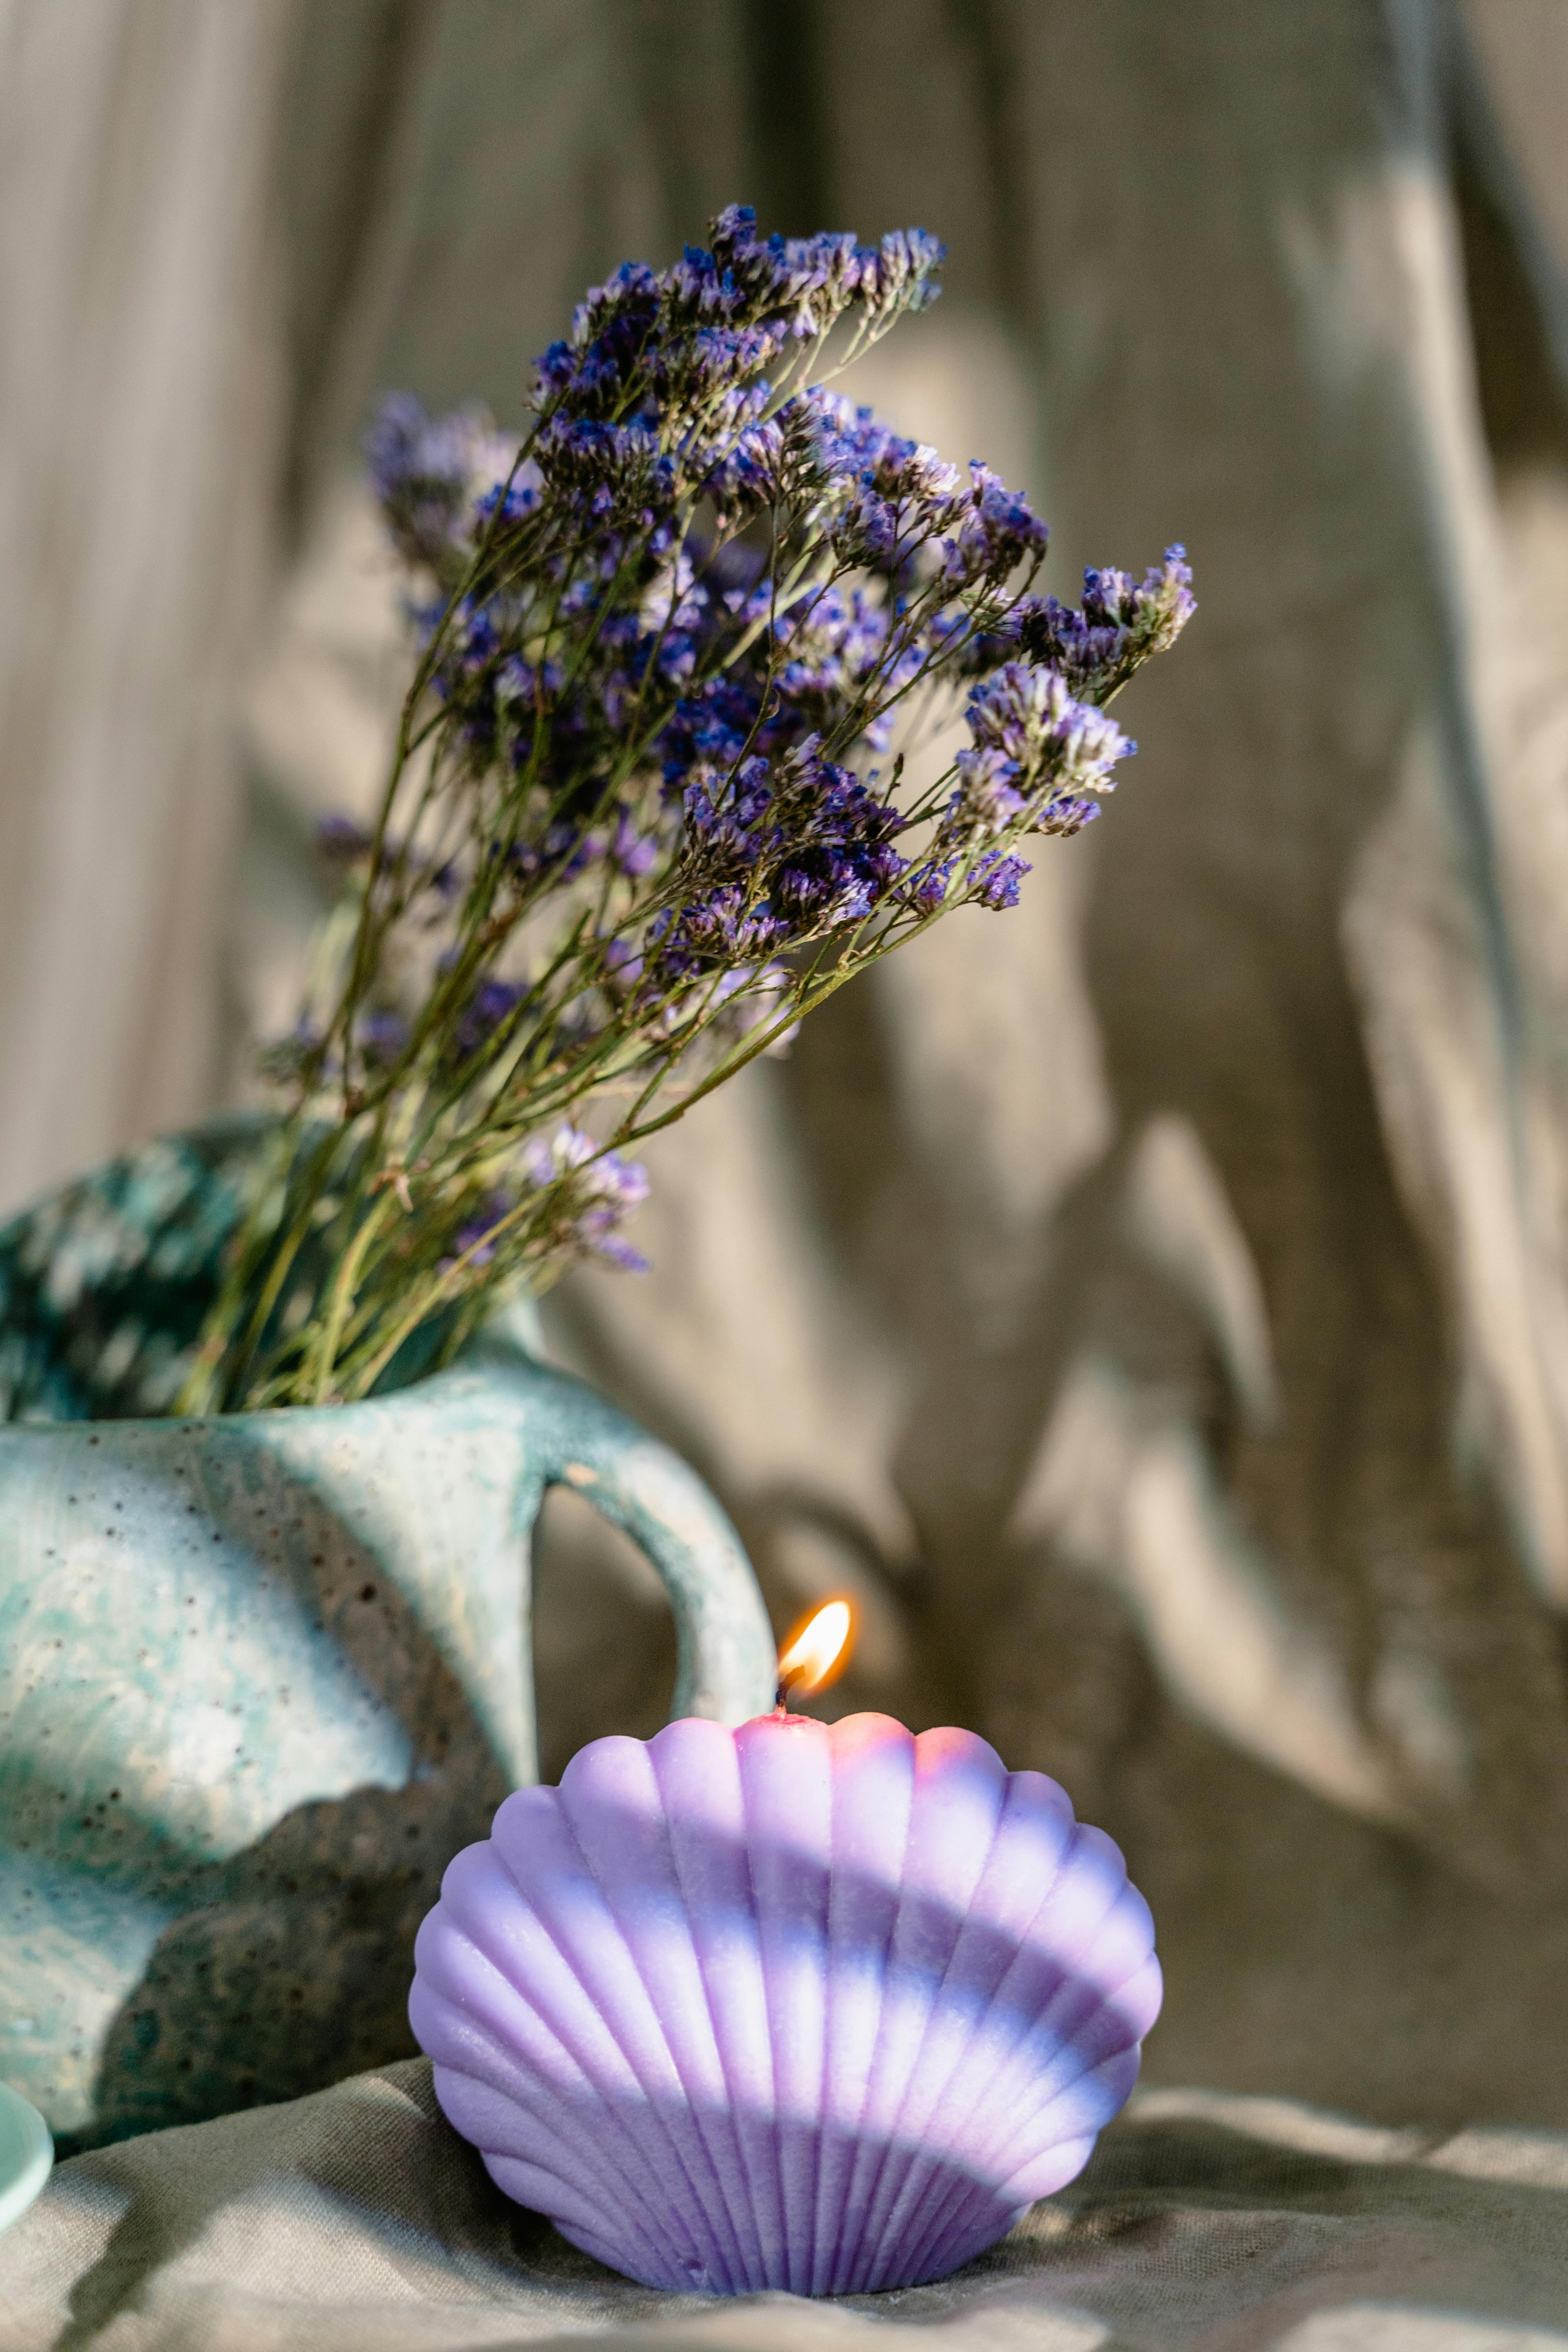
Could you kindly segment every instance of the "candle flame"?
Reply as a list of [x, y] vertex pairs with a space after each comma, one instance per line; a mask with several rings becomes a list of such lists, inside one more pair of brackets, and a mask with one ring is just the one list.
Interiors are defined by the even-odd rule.
[[849, 1601], [837, 1598], [818, 1607], [797, 1627], [778, 1658], [778, 1686], [781, 1706], [785, 1694], [806, 1696], [820, 1691], [838, 1676], [848, 1658], [852, 1645], [855, 1612]]

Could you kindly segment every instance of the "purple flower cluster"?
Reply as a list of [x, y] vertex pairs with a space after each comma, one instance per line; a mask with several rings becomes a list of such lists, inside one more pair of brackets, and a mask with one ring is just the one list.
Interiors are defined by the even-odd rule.
[[[998, 912], [1017, 906], [1020, 882], [1032, 868], [1026, 861], [999, 850], [987, 851], [966, 866], [957, 853], [930, 859], [912, 870], [902, 892], [907, 903], [927, 917], [959, 904], [974, 904]], [[950, 840], [957, 827], [944, 827], [945, 837]]]
[[368, 1063], [384, 1066], [392, 1066], [407, 1048], [411, 1034], [409, 1023], [394, 1009], [378, 1009], [366, 1013], [358, 1024], [356, 1034], [361, 1055]]
[[647, 1261], [620, 1232], [621, 1223], [647, 1198], [648, 1183], [644, 1166], [600, 1145], [568, 1121], [550, 1135], [531, 1138], [517, 1157], [517, 1189], [490, 1188], [468, 1203], [437, 1269], [444, 1275], [491, 1265], [508, 1238], [517, 1241], [531, 1220], [545, 1217], [561, 1241], [581, 1255], [600, 1258], [625, 1271], [647, 1271]]
[[[269, 1066], [292, 1099], [289, 1172], [258, 1202], [182, 1409], [337, 1402], [373, 1394], [413, 1331], [434, 1323], [447, 1360], [509, 1285], [541, 1288], [570, 1261], [642, 1265], [623, 1228], [647, 1190], [633, 1149], [759, 1052], [780, 1050], [823, 995], [956, 906], [1015, 907], [1029, 835], [1072, 833], [1095, 814], [1131, 746], [1105, 708], [1142, 662], [1173, 641], [1194, 608], [1182, 550], [1142, 578], [1091, 570], [1079, 608], [1034, 593], [1048, 536], [1030, 504], [979, 461], [957, 467], [811, 377], [934, 299], [941, 247], [922, 232], [763, 238], [750, 210], [732, 206], [668, 268], [630, 263], [587, 294], [566, 336], [540, 358], [524, 432], [505, 437], [476, 409], [433, 420], [405, 395], [388, 401], [367, 443], [372, 477], [403, 559], [419, 649], [399, 726], [399, 757], [373, 826], [328, 825], [321, 845], [353, 894], [353, 920], [323, 935], [318, 997]], [[320, 1274], [259, 1336], [247, 1302], [302, 1233]], [[952, 760], [938, 750], [966, 695], [967, 740]]]
[[457, 1057], [464, 1062], [489, 1044], [525, 1002], [529, 992], [526, 984], [491, 975], [481, 980], [457, 1017], [452, 1034]]
[[789, 432], [765, 420], [770, 396], [763, 372], [795, 343], [821, 337], [851, 309], [877, 326], [934, 299], [942, 247], [919, 230], [898, 233], [868, 248], [848, 235], [759, 238], [750, 207], [729, 207], [712, 224], [710, 249], [688, 246], [680, 260], [663, 272], [627, 263], [579, 305], [569, 337], [552, 345], [539, 361], [541, 425], [535, 455], [551, 484], [587, 495], [590, 509], [602, 519], [661, 509], [683, 479], [704, 482], [720, 503], [773, 483]]
[[996, 475], [979, 462], [971, 462], [968, 484], [943, 518], [946, 534], [941, 542], [944, 577], [954, 587], [980, 581], [999, 587], [1017, 564], [1044, 556], [1049, 531], [1023, 499], [1008, 489]]
[[[1043, 552], [1046, 527], [984, 467], [958, 469], [820, 386], [774, 396], [760, 370], [853, 310], [873, 328], [934, 298], [941, 247], [917, 230], [864, 247], [851, 236], [760, 239], [752, 213], [733, 206], [713, 224], [710, 249], [692, 247], [666, 272], [629, 264], [584, 300], [568, 338], [540, 360], [539, 420], [521, 463], [473, 412], [434, 424], [405, 397], [389, 404], [372, 440], [373, 472], [401, 547], [453, 585], [453, 600], [429, 615], [437, 637], [433, 681], [472, 761], [509, 769], [527, 798], [523, 826], [495, 845], [510, 876], [532, 894], [603, 866], [630, 878], [651, 875], [671, 848], [666, 810], [686, 808], [689, 779], [752, 756], [774, 763], [815, 737], [831, 753], [888, 748], [897, 702], [917, 679], [973, 641], [952, 607]], [[768, 936], [785, 923], [784, 905], [733, 902], [724, 883], [691, 909], [684, 932]], [[856, 889], [838, 887], [845, 852], [813, 839], [794, 868], [795, 892], [855, 921]], [[608, 808], [604, 780], [628, 772], [628, 740], [639, 740], [664, 797], [619, 788]], [[774, 517], [773, 554], [745, 545], [744, 516], [764, 504]], [[779, 593], [781, 567], [813, 530], [818, 552]]]
[[1048, 530], [1024, 499], [1010, 490], [990, 468], [973, 460], [965, 472], [942, 459], [934, 449], [891, 432], [870, 410], [818, 387], [801, 397], [814, 430], [817, 456], [825, 478], [842, 487], [832, 526], [834, 545], [844, 560], [898, 575], [926, 555], [934, 562], [952, 592], [982, 583], [1001, 583], [1020, 563], [1038, 562], [1048, 542]]
[[1021, 599], [1011, 618], [1017, 646], [1027, 657], [1057, 670], [1075, 693], [1103, 702], [1150, 656], [1171, 646], [1195, 610], [1191, 571], [1180, 544], [1168, 549], [1162, 566], [1149, 570], [1141, 584], [1116, 569], [1086, 570], [1082, 609], [1064, 607], [1054, 597]]
[[647, 1272], [648, 1261], [619, 1232], [624, 1220], [647, 1199], [649, 1188], [645, 1166], [595, 1142], [591, 1137], [568, 1122], [562, 1125], [549, 1139], [535, 1137], [523, 1150], [521, 1167], [539, 1192], [563, 1185], [570, 1196], [569, 1234], [573, 1244], [582, 1255], [598, 1257], [624, 1271]]
[[[547, 490], [563, 497], [574, 511], [574, 520], [620, 530], [649, 529], [672, 512], [679, 485], [675, 459], [661, 448], [658, 433], [649, 424], [637, 420], [622, 425], [590, 415], [574, 415], [562, 406], [548, 418], [539, 432], [532, 454]], [[612, 552], [621, 552], [618, 541]]]
[[399, 550], [410, 562], [441, 571], [463, 561], [469, 548], [476, 499], [493, 499], [511, 467], [517, 446], [500, 438], [485, 411], [469, 404], [443, 418], [431, 419], [411, 394], [392, 394], [384, 401], [364, 443], [371, 480]]
[[[1014, 904], [1023, 865], [1002, 845], [1021, 831], [1071, 832], [1089, 820], [1132, 745], [1098, 707], [1148, 654], [1172, 642], [1192, 610], [1189, 573], [1179, 548], [1139, 585], [1112, 570], [1088, 573], [1081, 612], [1005, 585], [1042, 560], [1048, 534], [1027, 503], [979, 462], [962, 469], [819, 385], [773, 399], [761, 370], [856, 307], [875, 320], [932, 299], [941, 247], [919, 231], [862, 247], [851, 236], [759, 239], [751, 212], [733, 206], [667, 271], [629, 263], [581, 304], [570, 335], [540, 360], [539, 422], [521, 464], [473, 411], [434, 424], [405, 398], [388, 404], [372, 441], [373, 470], [400, 545], [424, 562], [468, 563], [434, 677], [471, 756], [519, 779], [522, 820], [492, 847], [521, 901], [601, 869], [634, 886], [675, 870], [682, 886], [637, 943], [613, 936], [616, 986], [639, 997], [694, 972], [759, 963], [806, 940], [858, 925], [890, 900], [926, 914], [963, 897], [994, 908]], [[911, 685], [939, 676], [980, 677], [934, 855], [911, 873], [892, 845], [906, 821], [834, 754], [888, 748], [897, 706]], [[527, 991], [497, 978], [481, 982], [453, 1033], [459, 1058], [480, 1053], [516, 1016]], [[746, 514], [780, 506], [772, 557], [741, 535]], [[784, 561], [812, 529], [822, 553], [780, 588]], [[639, 762], [662, 788], [632, 790]]]
[[[409, 1129], [483, 1139], [455, 1157], [437, 1264], [448, 1276], [575, 1255], [640, 1265], [621, 1227], [647, 1188], [643, 1170], [563, 1117], [606, 1086], [640, 1106], [700, 1060], [701, 1038], [780, 1040], [812, 1001], [816, 974], [871, 957], [960, 903], [1003, 910], [1017, 904], [1026, 835], [1071, 834], [1093, 817], [1133, 746], [1102, 708], [1145, 658], [1173, 642], [1194, 608], [1183, 550], [1144, 577], [1090, 571], [1079, 609], [1033, 593], [1048, 532], [1027, 501], [979, 461], [957, 467], [807, 374], [841, 321], [860, 342], [934, 299], [942, 247], [919, 230], [863, 246], [852, 235], [761, 238], [750, 210], [732, 206], [670, 268], [628, 264], [584, 299], [567, 336], [541, 356], [528, 433], [508, 441], [476, 409], [432, 421], [405, 395], [388, 401], [368, 443], [372, 475], [415, 585], [424, 652], [410, 727], [430, 744], [428, 777], [389, 803], [375, 837], [340, 826], [323, 845], [363, 877], [364, 924], [403, 925], [396, 953], [360, 955], [358, 971], [430, 970], [433, 993], [419, 1009], [382, 982], [295, 1061], [344, 1088], [345, 1117], [402, 1087], [447, 1091]], [[968, 741], [935, 782], [864, 765], [892, 752], [905, 715], [941, 712], [965, 691]], [[549, 1088], [548, 1138], [528, 1089]]]
[[465, 1259], [469, 1266], [479, 1269], [492, 1263], [496, 1255], [500, 1227], [518, 1204], [504, 1192], [491, 1191], [481, 1199], [453, 1234], [449, 1254], [438, 1261], [438, 1272], [450, 1275]]
[[959, 782], [948, 820], [964, 837], [994, 837], [1020, 829], [1060, 834], [1077, 831], [1097, 813], [1098, 796], [1114, 789], [1114, 766], [1137, 747], [1101, 709], [1074, 698], [1061, 672], [1044, 665], [1007, 662], [971, 693], [966, 714], [973, 742], [956, 756]]
[[879, 800], [852, 772], [825, 758], [814, 735], [774, 760], [753, 753], [728, 777], [709, 767], [694, 772], [685, 790], [684, 891], [679, 911], [656, 929], [656, 953], [644, 974], [644, 992], [668, 991], [692, 976], [727, 966], [753, 966], [793, 947], [864, 921], [904, 877], [908, 864], [890, 845], [906, 822], [895, 805]]
[[584, 413], [613, 414], [629, 383], [647, 367], [647, 348], [662, 328], [685, 329], [681, 339], [668, 338], [650, 373], [657, 392], [689, 395], [750, 378], [778, 356], [787, 341], [821, 336], [852, 306], [879, 320], [933, 300], [942, 247], [921, 230], [895, 232], [876, 247], [861, 247], [851, 234], [824, 233], [808, 238], [758, 237], [752, 208], [737, 205], [726, 208], [712, 223], [710, 249], [688, 245], [680, 260], [660, 274], [641, 264], [626, 264], [604, 286], [591, 289], [575, 314], [570, 337], [552, 345], [537, 364], [547, 394], [567, 399]]

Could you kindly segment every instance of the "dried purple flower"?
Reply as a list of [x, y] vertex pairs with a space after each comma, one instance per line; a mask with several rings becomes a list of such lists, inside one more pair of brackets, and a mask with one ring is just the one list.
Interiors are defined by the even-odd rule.
[[[1091, 819], [1133, 746], [1103, 708], [1145, 658], [1172, 643], [1193, 612], [1190, 573], [1179, 547], [1140, 582], [1110, 568], [1086, 573], [1081, 609], [1034, 594], [1048, 534], [1029, 503], [978, 461], [960, 468], [812, 377], [838, 327], [861, 345], [935, 298], [942, 247], [917, 229], [864, 247], [851, 234], [762, 237], [750, 208], [731, 205], [668, 268], [630, 262], [585, 295], [565, 336], [540, 357], [528, 432], [509, 440], [477, 409], [433, 421], [405, 394], [387, 402], [366, 443], [373, 478], [408, 574], [418, 656], [396, 771], [373, 834], [332, 826], [323, 845], [354, 872], [356, 926], [309, 1032], [272, 1065], [293, 1091], [292, 1172], [247, 1228], [187, 1407], [366, 1394], [423, 1314], [447, 1309], [450, 1346], [505, 1284], [542, 1285], [574, 1259], [641, 1263], [620, 1229], [647, 1184], [626, 1148], [759, 1052], [780, 1049], [825, 992], [958, 905], [1015, 906], [1026, 835], [1071, 834]], [[237, 1327], [280, 1233], [317, 1234], [342, 1312], [311, 1315], [252, 1361]], [[965, 688], [969, 740], [940, 775], [917, 783], [903, 754]]]

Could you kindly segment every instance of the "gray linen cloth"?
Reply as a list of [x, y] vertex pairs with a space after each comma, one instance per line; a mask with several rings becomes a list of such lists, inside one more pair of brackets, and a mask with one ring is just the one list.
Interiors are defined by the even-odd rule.
[[1289, 2102], [1167, 2091], [1147, 2095], [1104, 2135], [1088, 2172], [958, 2275], [930, 2286], [816, 2304], [779, 2294], [726, 2301], [649, 2292], [608, 2272], [501, 2195], [436, 2107], [426, 2063], [405, 2062], [295, 2102], [142, 2138], [68, 2161], [0, 2247], [0, 2349], [8, 2352], [447, 2352], [559, 2340], [668, 2352], [910, 2352], [931, 2341], [953, 2352], [1162, 2352], [1179, 2346], [1195, 2352], [1538, 2352], [1568, 2345], [1568, 2136], [1492, 2130], [1403, 2132], [1349, 2123]]

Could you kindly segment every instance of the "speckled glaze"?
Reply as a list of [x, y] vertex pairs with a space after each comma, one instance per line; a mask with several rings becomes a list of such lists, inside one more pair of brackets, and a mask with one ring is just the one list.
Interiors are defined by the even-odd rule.
[[356, 1406], [180, 1421], [137, 1416], [166, 1394], [178, 1346], [196, 1329], [255, 1129], [231, 1124], [133, 1154], [0, 1232], [0, 2070], [71, 2146], [297, 2094], [408, 2049], [405, 2002], [415, 1931], [453, 1851], [481, 1832], [502, 1797], [536, 1778], [529, 1609], [529, 1536], [547, 1486], [566, 1482], [642, 1545], [670, 1593], [680, 1649], [673, 1712], [738, 1722], [771, 1699], [774, 1660], [765, 1611], [736, 1536], [708, 1492], [680, 1460], [584, 1386], [537, 1360], [522, 1320], [494, 1330], [458, 1367]]
[[1040, 1773], [1008, 1773], [988, 1744], [963, 1729], [911, 1734], [889, 1717], [857, 1714], [830, 1727], [800, 1718], [673, 1723], [650, 1742], [605, 1738], [578, 1751], [557, 1789], [527, 1789], [502, 1803], [489, 1840], [455, 1858], [418, 1938], [410, 2013], [444, 2110], [507, 2193], [550, 2216], [575, 2244], [647, 2285], [712, 2292], [858, 2293], [931, 2281], [963, 2265], [1084, 2167], [1098, 2132], [1128, 2097], [1162, 1995], [1150, 1914], [1110, 1838], [1076, 1822], [1064, 1790]]

